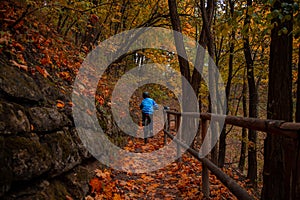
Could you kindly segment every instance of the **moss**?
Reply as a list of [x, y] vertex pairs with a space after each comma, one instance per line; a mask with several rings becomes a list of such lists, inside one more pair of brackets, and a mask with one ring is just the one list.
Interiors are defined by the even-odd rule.
[[98, 122], [100, 126], [104, 131], [104, 132], [107, 131], [108, 127], [107, 126], [107, 121], [109, 117], [110, 119], [111, 114], [108, 113], [104, 108], [99, 105], [97, 107], [97, 114]]
[[107, 131], [107, 122], [104, 120], [98, 119], [98, 120], [100, 127], [105, 131], [103, 132]]
[[91, 177], [91, 175], [89, 175], [94, 173], [90, 173], [87, 168], [82, 167], [78, 167], [76, 173], [77, 179], [80, 181], [89, 181], [89, 177], [90, 179]]
[[25, 180], [29, 180], [42, 174], [49, 170], [51, 166], [52, 158], [46, 148], [37, 141], [32, 138], [28, 138], [15, 136], [16, 137], [10, 137], [5, 139], [5, 147], [4, 156], [10, 158], [11, 162], [9, 163], [9, 167], [13, 173], [13, 181]]
[[1, 66], [0, 75], [0, 79], [2, 79], [2, 81], [0, 85], [1, 90], [8, 95], [12, 97], [19, 98], [24, 100], [37, 102], [43, 99], [43, 95], [40, 91], [38, 86], [32, 78], [26, 74], [21, 72], [14, 67], [12, 67], [8, 65], [3, 65]]
[[69, 132], [64, 132], [66, 133], [61, 133], [58, 138], [58, 142], [59, 141], [62, 148], [63, 148], [62, 157], [64, 160], [68, 158], [71, 154], [74, 154], [74, 151], [77, 149], [74, 149], [74, 143], [69, 134]]
[[13, 180], [13, 175], [12, 171], [8, 166], [8, 158], [6, 154], [4, 154], [4, 149], [5, 151], [4, 144], [4, 138], [2, 137], [0, 137], [0, 195], [1, 197], [1, 193], [5, 192], [9, 189], [11, 184]]
[[89, 183], [90, 179], [94, 176], [94, 172], [88, 168], [86, 167], [80, 166], [78, 167], [77, 167], [70, 173], [65, 177], [64, 182], [66, 185], [68, 192], [73, 195], [71, 196], [75, 199], [82, 199], [86, 195], [89, 190]]
[[45, 158], [49, 156], [49, 152], [37, 141], [33, 140], [29, 138], [14, 136], [15, 137], [10, 137], [6, 138], [5, 143], [5, 148], [7, 153], [11, 156], [11, 153], [15, 150], [17, 150], [26, 149], [30, 155], [41, 158]]
[[75, 148], [71, 145], [74, 144], [68, 133], [69, 132], [65, 133], [61, 131], [51, 134], [45, 136], [48, 146], [52, 146], [55, 145], [55, 148], [50, 148], [51, 154], [56, 155], [57, 153], [57, 149], [59, 149], [60, 148], [62, 152], [62, 159], [65, 160], [76, 150], [72, 149]]
[[50, 200], [65, 199], [66, 199], [67, 194], [69, 196], [71, 196], [68, 192], [66, 187], [60, 182], [59, 181], [55, 181], [50, 185], [52, 185], [51, 187], [50, 194], [48, 194]]

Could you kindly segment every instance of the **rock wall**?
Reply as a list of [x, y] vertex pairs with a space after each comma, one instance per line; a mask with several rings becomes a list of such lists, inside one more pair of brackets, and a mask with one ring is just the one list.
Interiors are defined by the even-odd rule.
[[[34, 76], [16, 67], [13, 67], [0, 60], [0, 198], [9, 199], [58, 199], [65, 198], [66, 193], [80, 199], [88, 189], [88, 184], [89, 174], [87, 167], [77, 166], [92, 157], [82, 144], [73, 125], [71, 109], [71, 88], [65, 85], [59, 85], [37, 73]], [[57, 108], [57, 102], [62, 102], [66, 105], [61, 108]], [[78, 189], [78, 184], [84, 182], [83, 189]], [[73, 193], [69, 191], [73, 188]], [[60, 181], [56, 180], [58, 176]]]

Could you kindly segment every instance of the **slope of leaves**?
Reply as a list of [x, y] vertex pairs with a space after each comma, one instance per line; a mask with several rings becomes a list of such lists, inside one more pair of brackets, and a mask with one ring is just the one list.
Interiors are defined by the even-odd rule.
[[24, 10], [17, 2], [3, 1], [0, 6], [0, 13], [1, 17], [0, 20], [1, 27], [0, 38], [0, 52], [2, 55], [2, 59], [10, 62], [14, 66], [26, 71], [33, 76], [37, 73], [41, 74], [46, 78], [55, 83], [60, 84], [68, 85], [73, 82], [75, 76], [80, 66], [85, 53], [76, 48], [73, 43], [64, 39], [52, 28], [43, 23], [33, 15], [24, 18], [18, 22]]

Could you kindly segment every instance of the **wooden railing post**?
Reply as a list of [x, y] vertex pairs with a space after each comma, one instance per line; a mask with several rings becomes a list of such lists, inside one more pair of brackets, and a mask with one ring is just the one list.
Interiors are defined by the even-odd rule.
[[[204, 197], [209, 198], [210, 193], [209, 174], [207, 166], [202, 162], [202, 188], [204, 196]], [[202, 119], [201, 120], [201, 134], [202, 146], [204, 142], [204, 139], [206, 135], [208, 128], [208, 120]]]
[[[300, 193], [299, 191], [300, 185], [298, 169], [300, 165], [300, 154], [295, 155], [295, 149], [299, 151], [300, 123], [287, 122], [278, 120], [265, 120], [254, 118], [218, 115], [209, 113], [202, 113], [200, 114], [201, 122], [201, 128], [202, 144], [201, 148], [205, 150], [210, 149], [210, 143], [204, 144], [205, 137], [211, 137], [207, 132], [209, 129], [209, 122], [212, 120], [216, 120], [222, 123], [229, 124], [235, 126], [242, 127], [263, 132], [266, 132], [270, 134], [278, 135], [287, 137], [298, 142], [295, 144], [291, 143], [286, 145], [289, 149], [286, 150], [285, 158], [290, 159], [288, 168], [295, 178], [285, 185], [292, 184], [292, 190], [290, 194], [293, 199], [299, 199]], [[203, 158], [201, 154], [197, 151], [188, 146], [185, 142], [178, 139], [185, 135], [175, 138], [173, 133], [171, 133], [170, 124], [171, 120], [170, 115], [175, 116], [175, 130], [171, 131], [178, 131], [179, 129], [180, 119], [184, 122], [180, 123], [184, 125], [185, 119], [179, 117], [191, 117], [198, 118], [200, 113], [187, 112], [182, 113], [168, 110], [166, 113], [167, 121], [165, 131], [165, 141], [167, 141], [167, 137], [171, 138], [171, 139], [182, 147], [177, 146], [177, 153], [179, 153], [178, 149], [183, 148], [202, 163], [202, 191], [205, 198], [209, 198], [210, 194], [209, 179], [209, 173], [213, 174], [235, 195], [238, 199], [249, 200], [255, 199], [243, 187], [239, 185], [237, 181], [231, 178], [207, 158]], [[207, 141], [211, 141], [208, 138]], [[291, 174], [288, 174], [288, 178]]]
[[[181, 115], [177, 115], [179, 114], [175, 115], [175, 128], [176, 134], [178, 134], [178, 140], [181, 141], [181, 133], [178, 133], [179, 130], [180, 124]], [[181, 153], [180, 154], [181, 148], [181, 147], [179, 143], [177, 143], [177, 157], [179, 162], [182, 162]]]
[[164, 125], [164, 145], [166, 145], [167, 140], [167, 136], [166, 132], [168, 127], [168, 122], [167, 117], [168, 119], [167, 115], [167, 111], [164, 107], [163, 111]]

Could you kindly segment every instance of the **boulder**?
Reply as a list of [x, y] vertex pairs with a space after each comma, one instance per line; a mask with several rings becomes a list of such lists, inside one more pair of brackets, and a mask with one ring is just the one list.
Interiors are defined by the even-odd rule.
[[30, 132], [30, 124], [28, 119], [26, 115], [24, 107], [14, 103], [8, 103], [0, 100], [0, 134], [12, 134], [17, 133]]
[[44, 99], [44, 98], [40, 89], [34, 80], [34, 79], [29, 76], [25, 73], [21, 72], [18, 68], [10, 66], [8, 66], [2, 63], [0, 63], [1, 67], [0, 74], [0, 94], [7, 97], [14, 99], [18, 99], [18, 101], [33, 102], [38, 102]]
[[69, 119], [64, 113], [60, 112], [55, 108], [37, 107], [31, 107], [33, 108], [29, 108], [29, 117], [30, 121], [33, 126], [33, 130], [37, 132], [49, 132], [58, 130], [65, 126], [67, 126], [71, 125], [71, 121]]

